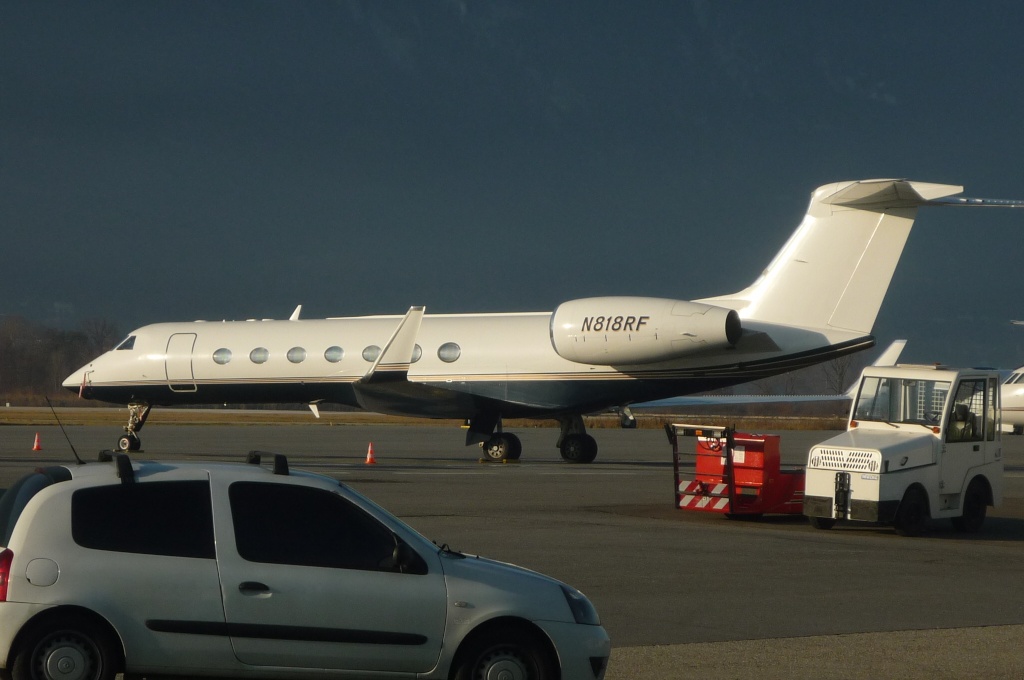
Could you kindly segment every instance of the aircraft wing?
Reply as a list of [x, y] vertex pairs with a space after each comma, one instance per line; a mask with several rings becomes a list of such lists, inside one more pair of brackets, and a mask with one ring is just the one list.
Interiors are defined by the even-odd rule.
[[[629, 408], [648, 408], [705, 405], [716, 405], [763, 403], [791, 403], [851, 400], [855, 398], [859, 382], [855, 380], [851, 386], [842, 394], [768, 395], [688, 395], [634, 404]], [[890, 366], [895, 365], [907, 342], [907, 339], [898, 339], [889, 345], [872, 364], [876, 366]]]

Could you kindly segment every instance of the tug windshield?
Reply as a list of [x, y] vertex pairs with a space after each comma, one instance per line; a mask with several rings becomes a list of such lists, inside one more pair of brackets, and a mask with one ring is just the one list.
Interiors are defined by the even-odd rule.
[[860, 421], [875, 421], [895, 424], [904, 423], [911, 423], [931, 426], [938, 425], [942, 419], [943, 409], [950, 387], [950, 382], [944, 381], [883, 377], [864, 377], [860, 388], [854, 413], [854, 419]]

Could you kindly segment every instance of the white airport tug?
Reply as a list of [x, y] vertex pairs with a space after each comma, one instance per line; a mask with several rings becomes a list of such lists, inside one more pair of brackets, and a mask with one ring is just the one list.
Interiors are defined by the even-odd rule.
[[851, 410], [847, 431], [811, 448], [808, 456], [803, 511], [817, 529], [830, 529], [838, 519], [893, 524], [898, 533], [909, 536], [924, 533], [930, 519], [950, 518], [957, 531], [976, 532], [983, 524], [988, 506], [1001, 503], [1003, 476], [999, 415], [999, 375], [993, 371], [927, 366], [866, 367]]

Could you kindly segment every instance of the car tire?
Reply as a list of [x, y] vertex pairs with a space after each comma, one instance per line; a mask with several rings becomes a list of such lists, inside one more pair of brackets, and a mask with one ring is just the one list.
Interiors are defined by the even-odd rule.
[[534, 634], [512, 627], [505, 626], [485, 631], [468, 641], [464, 653], [460, 653], [460, 660], [453, 680], [476, 680], [494, 678], [513, 680], [552, 680], [557, 674], [545, 645]]
[[36, 624], [16, 653], [11, 669], [11, 680], [113, 680], [119, 669], [118, 654], [101, 625], [85, 617], [73, 615], [47, 620]]

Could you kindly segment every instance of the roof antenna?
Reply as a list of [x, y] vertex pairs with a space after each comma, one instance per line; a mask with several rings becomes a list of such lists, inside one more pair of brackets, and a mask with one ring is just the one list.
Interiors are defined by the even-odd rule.
[[46, 401], [69, 445], [76, 460], [79, 465], [86, 464], [79, 456], [57, 415], [48, 397], [44, 397]]

